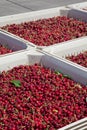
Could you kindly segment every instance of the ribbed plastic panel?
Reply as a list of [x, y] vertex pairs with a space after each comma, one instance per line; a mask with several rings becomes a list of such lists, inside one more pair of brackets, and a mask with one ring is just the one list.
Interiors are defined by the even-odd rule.
[[82, 119], [73, 123], [71, 123], [71, 124], [59, 129], [60, 130], [87, 130], [87, 118], [83, 118], [85, 119]]

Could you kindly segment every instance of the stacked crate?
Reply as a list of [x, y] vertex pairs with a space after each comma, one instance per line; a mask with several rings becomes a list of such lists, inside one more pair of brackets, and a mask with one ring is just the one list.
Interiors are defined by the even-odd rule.
[[[35, 22], [35, 25], [37, 21], [41, 22], [43, 26], [43, 21], [48, 21], [53, 18], [56, 19], [57, 15], [59, 18], [63, 17], [65, 21], [67, 17], [67, 21], [74, 19], [75, 21], [79, 21], [82, 22], [78, 25], [87, 25], [86, 14], [86, 10], [78, 9], [79, 8], [78, 4], [74, 5], [70, 5], [66, 7], [61, 7], [32, 12], [19, 14], [15, 15], [1, 17], [0, 20], [0, 44], [6, 47], [7, 46], [13, 51], [8, 54], [3, 54], [0, 57], [0, 71], [2, 76], [4, 70], [5, 71], [9, 72], [12, 68], [20, 66], [21, 69], [21, 66], [38, 64], [48, 69], [53, 72], [53, 71], [57, 74], [61, 76], [62, 75], [65, 81], [72, 80], [73, 83], [74, 81], [76, 86], [83, 90], [82, 86], [84, 85], [86, 88], [87, 80], [87, 68], [70, 61], [65, 58], [72, 55], [76, 56], [76, 55], [85, 51], [87, 51], [87, 33], [86, 31], [87, 27], [84, 27], [84, 29], [83, 34], [77, 35], [68, 39], [68, 38], [58, 41], [60, 42], [50, 43], [49, 45], [45, 44], [41, 46], [41, 44], [36, 44], [30, 41], [29, 41], [28, 37], [24, 39], [24, 37], [25, 33], [26, 33], [24, 28], [22, 28], [22, 33], [21, 35], [20, 28], [20, 24], [26, 23], [29, 22], [34, 24]], [[76, 121], [74, 118], [75, 123], [72, 123], [73, 121], [70, 122], [70, 124], [65, 123], [64, 125], [66, 124], [68, 125], [59, 129], [62, 130], [83, 130], [87, 129], [87, 118], [80, 120], [79, 121], [80, 117], [76, 117]], [[51, 126], [51, 123], [46, 124], [46, 122], [44, 123], [48, 126], [44, 126], [44, 130], [52, 129], [50, 128], [54, 129], [53, 127], [54, 125], [55, 129], [59, 128], [57, 123], [55, 127], [55, 124]], [[15, 86], [20, 88], [21, 82], [18, 81], [20, 80], [12, 80], [12, 85], [16, 85]], [[14, 27], [13, 29], [12, 26], [13, 26], [18, 29], [18, 30], [20, 34], [19, 36], [15, 35]], [[10, 28], [12, 28], [13, 34], [12, 33], [7, 30], [9, 29], [5, 27], [7, 26]], [[54, 113], [60, 112], [58, 110], [54, 109]], [[85, 97], [84, 101], [87, 106], [87, 101]], [[40, 128], [38, 124], [37, 129], [43, 129], [42, 127]], [[83, 9], [83, 5], [87, 4], [81, 3]], [[75, 29], [73, 33], [78, 30], [78, 26], [76, 31]], [[45, 29], [44, 35], [41, 36], [44, 36], [46, 32], [47, 33]], [[38, 33], [39, 37], [42, 34]], [[59, 24], [62, 24], [61, 20]], [[65, 33], [69, 31], [65, 30]], [[36, 126], [32, 126], [35, 128], [36, 130]], [[64, 25], [68, 26], [67, 23]], [[57, 34], [56, 30], [54, 30]], [[61, 29], [61, 31], [59, 33], [63, 31]], [[87, 59], [85, 59], [86, 61], [87, 63]], [[84, 116], [85, 115], [81, 116], [84, 117]], [[63, 125], [64, 124], [60, 125], [63, 126]], [[4, 125], [3, 128], [5, 128]], [[35, 26], [34, 29], [35, 31]], [[47, 37], [48, 38], [51, 36]], [[16, 125], [15, 128], [16, 130]]]

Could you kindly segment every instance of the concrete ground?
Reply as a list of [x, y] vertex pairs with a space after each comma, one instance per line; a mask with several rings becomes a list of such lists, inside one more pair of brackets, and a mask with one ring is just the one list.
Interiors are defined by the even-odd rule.
[[75, 3], [83, 2], [87, 1], [87, 0], [0, 0], [0, 16], [4, 16], [9, 15], [16, 14], [20, 13], [33, 11], [38, 10], [51, 8], [55, 7], [62, 6]]

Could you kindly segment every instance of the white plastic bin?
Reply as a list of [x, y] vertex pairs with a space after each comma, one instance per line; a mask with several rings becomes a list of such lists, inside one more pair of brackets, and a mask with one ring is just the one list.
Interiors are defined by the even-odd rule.
[[[38, 51], [34, 50], [34, 51], [29, 50], [31, 51], [22, 52], [17, 54], [11, 55], [5, 57], [1, 57], [0, 62], [0, 71], [2, 72], [4, 70], [6, 71], [11, 69], [16, 66], [23, 65], [33, 65], [34, 63], [38, 63], [50, 69], [60, 71], [64, 74], [66, 74], [70, 76], [70, 77], [76, 81], [81, 83], [83, 84], [87, 83], [87, 72], [83, 70], [83, 71], [79, 68], [75, 68], [74, 66], [70, 66], [65, 62], [63, 62], [63, 60], [59, 58], [51, 56], [50, 54], [42, 53]], [[59, 130], [67, 130], [67, 129], [62, 128]], [[70, 124], [70, 128], [72, 125], [73, 124]], [[73, 129], [68, 129], [68, 130], [72, 130]], [[64, 127], [67, 128], [69, 127]], [[76, 122], [75, 124], [77, 124]]]
[[10, 55], [11, 54], [20, 52], [28, 50], [33, 49], [33, 46], [29, 45], [29, 46], [22, 41], [21, 41], [15, 37], [11, 35], [5, 33], [1, 31], [0, 32], [0, 45], [6, 46], [7, 47], [12, 50], [13, 50], [13, 52], [5, 54], [0, 55], [1, 58], [1, 56]]
[[76, 9], [81, 10], [83, 11], [83, 7], [84, 9], [86, 7], [87, 9], [87, 2], [82, 2], [78, 3], [67, 5], [67, 7]]
[[67, 56], [76, 55], [80, 53], [81, 52], [83, 52], [87, 50], [87, 37], [83, 37], [85, 38], [79, 38], [72, 41], [67, 41], [66, 44], [62, 44], [56, 45], [52, 47], [48, 47], [43, 49], [44, 52], [45, 50], [45, 52], [53, 55], [54, 56], [60, 57], [61, 58], [71, 66], [75, 66], [80, 68], [81, 69], [86, 71], [87, 73], [87, 68], [77, 64], [78, 63], [75, 63], [66, 59]]
[[78, 16], [76, 18], [80, 19], [86, 22], [87, 22], [87, 2], [82, 2], [80, 3], [73, 4], [66, 6], [72, 10], [73, 14], [74, 16], [74, 14]]
[[23, 52], [16, 54], [3, 57], [0, 58], [0, 71], [7, 70], [8, 70], [14, 67], [15, 66], [28, 64], [31, 65], [35, 63], [38, 63], [42, 65], [51, 69], [56, 70], [71, 77], [71, 78], [77, 82], [84, 84], [86, 84], [87, 82], [87, 70], [83, 70], [85, 69], [82, 70], [80, 67], [76, 66], [78, 67], [71, 65], [73, 64], [69, 65], [67, 62], [60, 58], [54, 56], [54, 58], [52, 55], [44, 53], [42, 53], [38, 51], [25, 51], [27, 52]]
[[[39, 20], [39, 19], [50, 18], [56, 16], [65, 16], [70, 17], [77, 18], [77, 13], [73, 12], [71, 9], [67, 8], [66, 9], [63, 5], [63, 7], [60, 7], [48, 9], [37, 11], [30, 12], [26, 13], [24, 13], [13, 15], [0, 17], [0, 27], [4, 26], [8, 24], [14, 24], [12, 23], [19, 24], [25, 22]], [[24, 38], [20, 38], [20, 37], [15, 35], [16, 37], [22, 40], [26, 43], [26, 41], [29, 45], [33, 45], [37, 47], [38, 48], [43, 48], [47, 46], [40, 46], [33, 44], [33, 43], [23, 39]], [[10, 32], [5, 31], [5, 32], [9, 33]], [[10, 34], [12, 35], [11, 32]], [[63, 43], [65, 43], [64, 41]], [[57, 44], [56, 42], [55, 44]]]

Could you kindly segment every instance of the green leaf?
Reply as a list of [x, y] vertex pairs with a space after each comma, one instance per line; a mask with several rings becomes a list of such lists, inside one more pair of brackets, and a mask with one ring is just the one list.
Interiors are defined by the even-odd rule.
[[55, 75], [56, 74], [60, 75], [61, 72], [57, 71], [55, 71]]
[[72, 78], [68, 75], [64, 75], [62, 76], [70, 79]]
[[20, 87], [21, 85], [21, 84], [20, 80], [12, 80], [11, 83], [16, 87]]
[[55, 74], [59, 74], [58, 75], [62, 74], [64, 78], [65, 77], [70, 79], [72, 78], [68, 75], [64, 74], [60, 71], [55, 71]]

